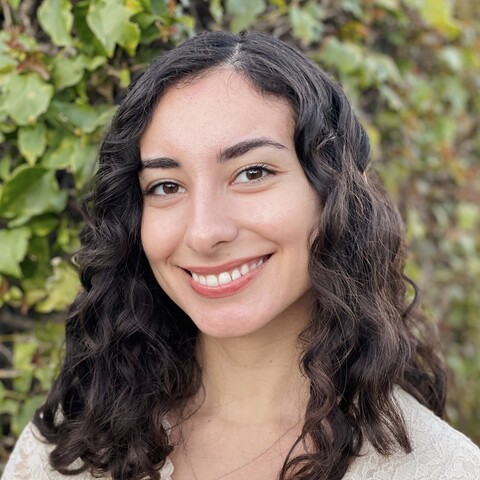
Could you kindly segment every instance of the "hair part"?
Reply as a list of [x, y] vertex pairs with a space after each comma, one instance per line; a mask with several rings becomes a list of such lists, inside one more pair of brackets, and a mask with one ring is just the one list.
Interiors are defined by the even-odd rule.
[[[109, 473], [114, 480], [149, 478], [159, 480], [159, 472], [172, 450], [163, 421], [169, 411], [180, 409], [201, 387], [201, 372], [194, 353], [197, 331], [191, 319], [159, 288], [141, 246], [140, 231], [143, 201], [137, 178], [140, 167], [139, 142], [160, 99], [170, 87], [195, 80], [215, 69], [226, 68], [242, 74], [259, 92], [288, 101], [295, 118], [295, 150], [307, 178], [318, 193], [323, 208], [311, 249], [309, 269], [314, 299], [311, 321], [301, 337], [304, 347], [300, 367], [310, 382], [310, 394], [303, 429], [279, 473], [280, 480], [341, 479], [366, 439], [384, 456], [399, 447], [408, 453], [411, 449], [406, 426], [391, 394], [397, 384], [441, 416], [445, 400], [445, 370], [438, 354], [436, 335], [413, 303], [407, 301], [407, 284], [414, 285], [404, 275], [405, 247], [403, 222], [382, 187], [365, 173], [369, 160], [369, 142], [341, 88], [297, 50], [273, 37], [256, 33], [234, 35], [218, 32], [198, 35], [157, 59], [131, 88], [119, 108], [101, 148], [99, 168], [91, 195], [86, 200], [85, 225], [78, 259], [83, 289], [69, 310], [66, 328], [66, 352], [63, 366], [46, 401], [35, 416], [35, 424], [48, 441], [56, 445], [49, 457], [53, 468], [66, 475], [88, 470], [97, 475]], [[304, 444], [307, 453], [295, 455], [295, 446]], [[71, 466], [79, 457], [83, 463], [77, 469]]]

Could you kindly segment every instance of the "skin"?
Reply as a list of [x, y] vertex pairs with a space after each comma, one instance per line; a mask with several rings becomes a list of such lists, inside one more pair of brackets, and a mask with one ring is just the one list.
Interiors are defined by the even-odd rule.
[[[298, 435], [308, 395], [308, 385], [298, 368], [300, 350], [297, 337], [308, 321], [310, 305], [308, 266], [308, 250], [320, 211], [318, 197], [306, 178], [296, 155], [293, 140], [294, 121], [289, 106], [280, 99], [261, 95], [240, 74], [227, 70], [215, 70], [200, 79], [170, 89], [161, 99], [140, 144], [141, 157], [145, 166], [139, 174], [140, 185], [145, 194], [141, 230], [143, 248], [157, 280], [166, 293], [187, 313], [199, 329], [198, 353], [205, 389], [186, 409], [197, 412], [172, 431], [172, 439], [184, 445], [174, 451], [175, 480], [192, 478], [192, 467], [198, 479], [216, 478], [246, 463], [244, 467], [226, 478], [275, 478], [289, 448]], [[189, 272], [229, 270], [246, 259], [266, 261], [239, 287], [233, 291], [197, 286]], [[252, 458], [273, 444], [271, 448], [253, 463]]]

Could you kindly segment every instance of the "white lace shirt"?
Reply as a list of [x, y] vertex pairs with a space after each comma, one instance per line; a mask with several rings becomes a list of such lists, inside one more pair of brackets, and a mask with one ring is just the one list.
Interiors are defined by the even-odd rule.
[[[354, 460], [343, 480], [480, 480], [480, 449], [462, 434], [437, 417], [429, 410], [421, 405], [412, 397], [401, 390], [397, 390], [395, 395], [403, 413], [411, 438], [413, 450], [409, 455], [401, 452], [385, 457], [377, 453], [370, 444], [366, 443], [362, 449], [362, 456]], [[40, 434], [33, 425], [29, 423], [20, 437], [5, 469], [2, 480], [65, 480], [69, 478], [73, 480], [95, 480], [89, 473], [66, 477], [52, 470], [48, 462], [48, 453], [53, 447], [42, 442]], [[168, 459], [161, 472], [161, 480], [174, 480], [174, 467]], [[108, 475], [104, 480], [111, 480]]]

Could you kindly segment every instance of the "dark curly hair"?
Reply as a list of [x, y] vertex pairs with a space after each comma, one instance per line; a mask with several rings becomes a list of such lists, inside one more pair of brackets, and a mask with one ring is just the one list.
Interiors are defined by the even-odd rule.
[[256, 33], [233, 35], [219, 32], [199, 34], [156, 60], [126, 94], [101, 147], [99, 165], [92, 194], [86, 199], [86, 222], [78, 258], [83, 288], [69, 311], [66, 327], [66, 352], [63, 365], [45, 404], [38, 411], [33, 421], [48, 442], [56, 444], [49, 458], [53, 468], [66, 475], [89, 471], [96, 475], [109, 474], [116, 480], [160, 479], [159, 472], [172, 450], [163, 421], [168, 413], [181, 407], [201, 388], [201, 373], [194, 351], [198, 331], [191, 320], [159, 287], [143, 251], [139, 234], [143, 202], [138, 179], [140, 167], [139, 142], [161, 97], [173, 85], [198, 78], [214, 68], [226, 68], [241, 74], [262, 94], [287, 100], [295, 117], [294, 138], [297, 156], [311, 185], [317, 191], [323, 207], [310, 254], [309, 267], [314, 303], [311, 319], [301, 338], [304, 348], [299, 367], [310, 382], [310, 394], [302, 432], [296, 443], [304, 444], [306, 453], [295, 455], [293, 447], [278, 475], [281, 480], [341, 479], [366, 439], [382, 454], [387, 455], [396, 448], [411, 451], [408, 432], [391, 392], [397, 384], [441, 417], [445, 400], [445, 370], [438, 352], [436, 332], [407, 297], [416, 296], [415, 286], [404, 274], [405, 246], [403, 222], [387, 195], [365, 171], [369, 160], [369, 141], [341, 88], [302, 54], [274, 37]]

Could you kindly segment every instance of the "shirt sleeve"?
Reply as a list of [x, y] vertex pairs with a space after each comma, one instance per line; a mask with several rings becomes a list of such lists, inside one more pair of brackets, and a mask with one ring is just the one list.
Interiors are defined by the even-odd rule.
[[[54, 446], [45, 442], [42, 436], [36, 427], [31, 422], [23, 431], [18, 440], [6, 466], [3, 474], [0, 480], [64, 480], [68, 479], [77, 480], [95, 480], [93, 476], [87, 472], [82, 473], [74, 476], [64, 476], [52, 468], [49, 462], [49, 454], [53, 450]], [[171, 475], [173, 471], [173, 466], [170, 460], [168, 459], [160, 472], [161, 476], [161, 480], [171, 480]], [[111, 480], [111, 476], [107, 475], [101, 478], [107, 480]], [[77, 466], [75, 461], [72, 465]]]
[[[53, 470], [49, 463], [49, 454], [53, 447], [45, 442], [39, 432], [32, 423], [27, 425], [18, 439], [14, 449], [7, 463], [1, 480], [61, 480], [66, 478], [59, 473]], [[75, 480], [84, 480], [81, 476]]]

